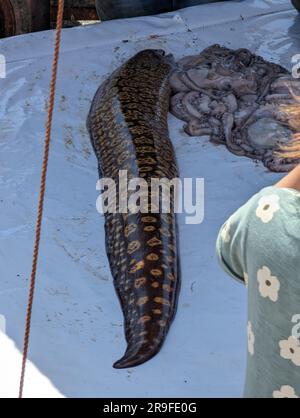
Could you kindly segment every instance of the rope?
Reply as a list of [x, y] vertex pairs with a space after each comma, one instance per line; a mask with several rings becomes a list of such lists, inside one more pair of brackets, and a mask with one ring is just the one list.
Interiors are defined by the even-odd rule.
[[25, 373], [28, 352], [33, 302], [34, 296], [39, 249], [44, 203], [46, 184], [47, 171], [48, 165], [52, 123], [55, 96], [57, 71], [59, 55], [63, 17], [64, 4], [64, 0], [59, 0], [58, 10], [57, 15], [56, 34], [54, 54], [52, 68], [52, 73], [50, 87], [49, 105], [47, 118], [42, 169], [41, 171], [40, 190], [37, 216], [36, 221], [36, 226], [35, 239], [33, 251], [31, 277], [29, 290], [28, 301], [25, 325], [24, 341], [22, 363], [21, 373], [19, 385], [19, 398], [23, 398], [23, 393]]

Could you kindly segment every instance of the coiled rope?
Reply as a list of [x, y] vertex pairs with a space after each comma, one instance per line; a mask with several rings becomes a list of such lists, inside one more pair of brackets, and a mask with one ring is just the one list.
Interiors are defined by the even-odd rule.
[[39, 251], [44, 204], [44, 200], [46, 187], [46, 182], [51, 134], [53, 113], [56, 87], [57, 71], [60, 47], [62, 23], [63, 23], [64, 0], [59, 0], [58, 5], [56, 28], [56, 32], [55, 45], [52, 68], [52, 73], [50, 87], [49, 104], [47, 116], [46, 128], [44, 146], [43, 162], [41, 172], [40, 189], [36, 225], [35, 239], [33, 251], [31, 276], [29, 290], [25, 327], [23, 351], [22, 364], [19, 386], [19, 398], [23, 397], [24, 382], [28, 352], [31, 324], [32, 310], [36, 279], [36, 275]]

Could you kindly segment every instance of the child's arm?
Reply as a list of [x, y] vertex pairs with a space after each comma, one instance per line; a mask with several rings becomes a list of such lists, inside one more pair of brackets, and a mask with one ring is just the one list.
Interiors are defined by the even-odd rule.
[[283, 188], [292, 188], [297, 190], [300, 191], [300, 164], [298, 164], [293, 170], [283, 177], [280, 181], [275, 184], [276, 187]]

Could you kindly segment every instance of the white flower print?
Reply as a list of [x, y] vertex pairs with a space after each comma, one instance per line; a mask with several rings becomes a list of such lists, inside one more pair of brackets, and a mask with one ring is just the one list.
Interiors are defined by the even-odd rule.
[[300, 366], [300, 345], [299, 340], [292, 336], [291, 336], [286, 340], [282, 340], [279, 342], [280, 352], [280, 356], [285, 359], [291, 360], [296, 366]]
[[230, 236], [230, 221], [228, 220], [224, 225], [221, 232], [221, 237], [224, 242], [229, 242], [231, 237]]
[[250, 321], [248, 321], [247, 329], [248, 345], [248, 350], [251, 355], [255, 354], [254, 353], [254, 350], [255, 336], [252, 329], [252, 325]]
[[266, 298], [268, 297], [271, 301], [276, 302], [278, 298], [278, 294], [280, 287], [280, 282], [276, 276], [272, 276], [269, 268], [265, 266], [264, 266], [257, 271], [257, 280], [259, 284], [259, 291], [262, 297]]
[[289, 385], [284, 385], [282, 386], [281, 386], [280, 390], [277, 390], [273, 391], [273, 395], [272, 393], [273, 398], [298, 398], [300, 397], [296, 395], [294, 388]]
[[273, 217], [275, 212], [279, 210], [280, 208], [278, 201], [279, 201], [279, 196], [278, 196], [274, 194], [270, 195], [261, 197], [258, 203], [258, 206], [256, 210], [256, 216], [261, 219], [262, 223], [267, 223], [271, 221]]
[[248, 286], [249, 281], [249, 277], [248, 273], [244, 272], [243, 273], [244, 281], [247, 288]]

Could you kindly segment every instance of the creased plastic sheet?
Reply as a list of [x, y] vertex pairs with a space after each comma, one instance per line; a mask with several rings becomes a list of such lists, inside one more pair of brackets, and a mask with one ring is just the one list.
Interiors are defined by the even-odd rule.
[[[95, 206], [96, 198], [97, 163], [92, 151], [85, 125], [85, 121], [92, 97], [103, 78], [130, 56], [143, 48], [162, 48], [179, 58], [188, 54], [195, 54], [214, 42], [233, 48], [246, 47], [268, 59], [291, 68], [291, 56], [299, 51], [299, 17], [288, 1], [230, 1], [193, 7], [169, 14], [108, 22], [63, 31], [45, 210], [30, 346], [30, 358], [32, 366], [28, 368], [25, 396], [40, 396], [36, 386], [44, 374], [43, 393], [49, 396], [124, 396], [204, 396], [215, 397], [242, 396], [246, 355], [246, 290], [226, 276], [218, 267], [214, 248], [217, 231], [228, 215], [259, 189], [275, 182], [279, 177], [251, 160], [234, 156], [221, 146], [210, 144], [207, 137], [190, 138], [182, 131], [182, 122], [169, 116], [170, 135], [174, 144], [182, 177], [205, 177], [205, 218], [203, 224], [192, 226], [184, 224], [184, 215], [179, 216], [182, 274], [182, 287], [177, 315], [164, 346], [156, 357], [142, 366], [127, 370], [114, 370], [110, 365], [123, 354], [125, 346], [121, 311], [113, 287], [104, 246], [103, 218], [97, 213]], [[2, 333], [0, 338], [8, 340], [0, 346], [0, 396], [15, 396], [19, 373], [25, 311], [33, 241], [54, 33], [49, 31], [0, 40], [0, 51], [7, 59], [7, 78], [0, 81], [0, 314], [6, 317], [6, 336]], [[16, 353], [10, 351], [13, 341]]]

